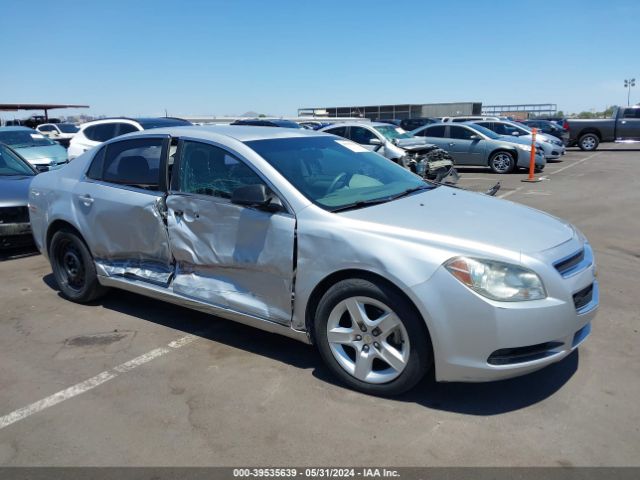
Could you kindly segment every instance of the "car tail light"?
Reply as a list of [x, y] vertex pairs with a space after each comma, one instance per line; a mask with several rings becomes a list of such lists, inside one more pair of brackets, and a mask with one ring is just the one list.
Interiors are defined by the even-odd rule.
[[564, 120], [562, 126], [565, 131], [568, 131], [570, 129], [567, 120]]

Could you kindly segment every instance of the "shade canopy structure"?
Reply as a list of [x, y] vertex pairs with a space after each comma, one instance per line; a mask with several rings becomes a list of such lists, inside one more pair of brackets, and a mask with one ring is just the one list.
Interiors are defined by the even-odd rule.
[[7, 111], [30, 110], [43, 110], [44, 112], [45, 120], [48, 121], [48, 111], [53, 109], [74, 108], [89, 108], [89, 105], [65, 104], [50, 104], [28, 103], [4, 104], [0, 103], [0, 111]]

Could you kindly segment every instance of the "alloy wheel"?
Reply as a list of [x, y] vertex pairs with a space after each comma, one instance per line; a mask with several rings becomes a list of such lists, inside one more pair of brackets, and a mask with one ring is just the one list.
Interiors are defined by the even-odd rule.
[[401, 320], [393, 310], [383, 303], [371, 297], [349, 297], [339, 302], [332, 310], [329, 316], [326, 333], [330, 349], [335, 359], [345, 371], [359, 380], [369, 383], [378, 384], [390, 382], [399, 376], [404, 370], [408, 362], [410, 351], [410, 344], [407, 332]]
[[492, 162], [494, 167], [497, 172], [502, 173], [509, 171], [511, 167], [513, 161], [511, 156], [505, 153], [499, 153], [493, 157]]
[[596, 144], [596, 139], [592, 136], [587, 136], [581, 140], [581, 145], [585, 150], [592, 150], [595, 148]]

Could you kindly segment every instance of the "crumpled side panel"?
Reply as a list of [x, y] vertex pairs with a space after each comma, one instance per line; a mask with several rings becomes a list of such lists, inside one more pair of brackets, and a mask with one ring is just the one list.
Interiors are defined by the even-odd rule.
[[157, 263], [130, 261], [111, 261], [104, 259], [96, 259], [97, 274], [107, 276], [128, 276], [164, 285], [168, 284], [173, 271], [173, 267]]
[[[224, 201], [198, 196], [171, 195], [167, 200], [169, 210], [168, 223], [172, 252], [177, 264], [176, 274], [172, 284], [175, 293], [284, 324], [290, 324], [293, 269], [293, 248], [295, 229], [295, 218], [282, 214], [275, 214], [238, 206]], [[183, 213], [176, 216], [176, 210]]]
[[[172, 259], [167, 230], [159, 207], [163, 199], [161, 193], [151, 192], [147, 193], [90, 182], [81, 182], [75, 188], [73, 202], [76, 218], [81, 231], [93, 254], [103, 268], [102, 275], [134, 275], [140, 278], [166, 283], [172, 268]], [[88, 196], [92, 199], [91, 203], [83, 201]]]

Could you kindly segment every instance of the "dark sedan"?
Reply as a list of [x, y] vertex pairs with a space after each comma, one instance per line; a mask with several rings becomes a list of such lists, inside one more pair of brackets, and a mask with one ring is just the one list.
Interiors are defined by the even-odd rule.
[[0, 249], [30, 245], [33, 241], [29, 220], [28, 205], [28, 190], [32, 179], [38, 172], [16, 152], [4, 144], [0, 144]]
[[567, 145], [569, 141], [569, 130], [564, 128], [556, 122], [548, 120], [527, 120], [520, 122], [531, 128], [535, 128], [545, 134], [551, 135], [563, 141], [564, 144]]

